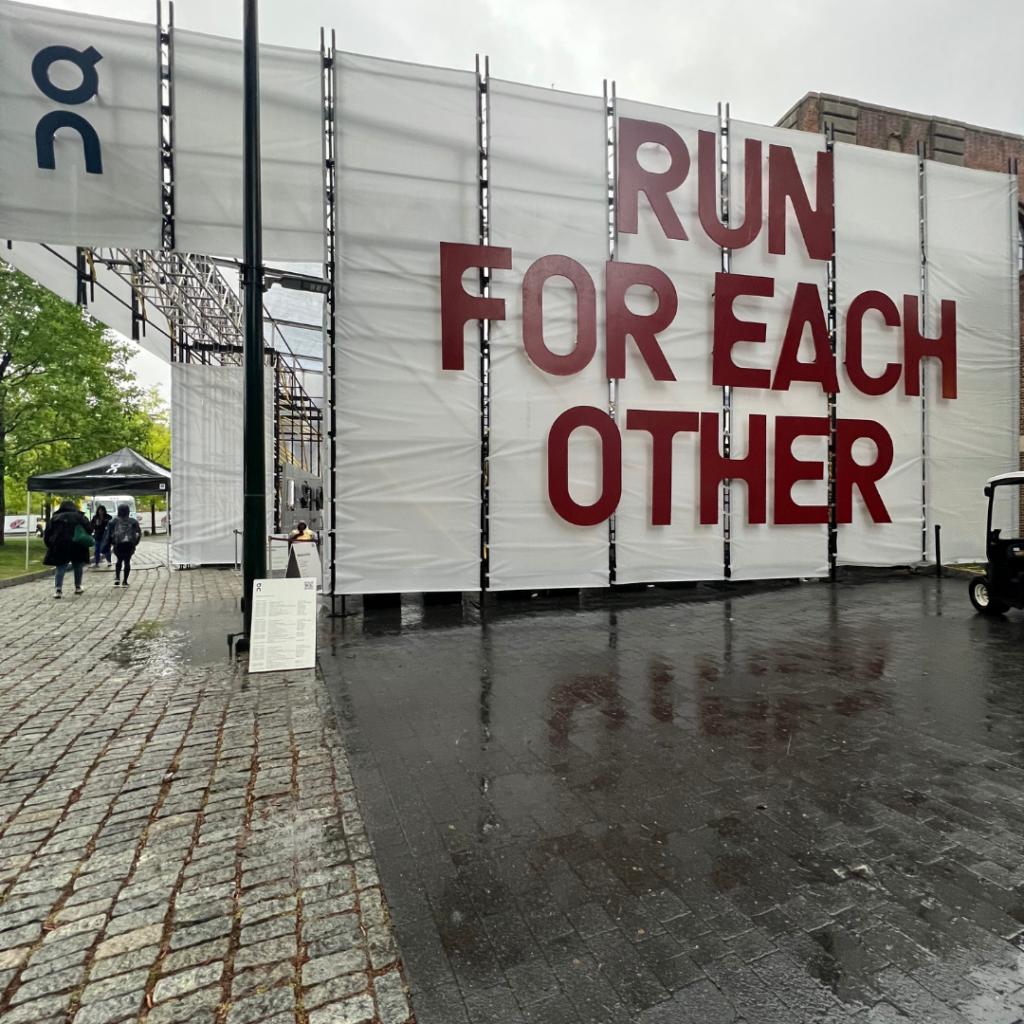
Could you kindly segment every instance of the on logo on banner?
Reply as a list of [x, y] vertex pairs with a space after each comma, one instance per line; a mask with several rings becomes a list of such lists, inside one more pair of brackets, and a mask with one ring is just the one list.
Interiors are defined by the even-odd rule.
[[[96, 65], [103, 57], [92, 45], [83, 51], [64, 45], [51, 45], [40, 50], [33, 59], [31, 69], [33, 80], [44, 95], [57, 102], [72, 105], [84, 104], [98, 95], [99, 83]], [[85, 117], [76, 112], [68, 110], [55, 110], [43, 116], [36, 125], [35, 136], [38, 168], [52, 170], [56, 169], [55, 152], [55, 134], [61, 128], [73, 128], [82, 137], [86, 173], [103, 174], [100, 140], [97, 132]], [[76, 65], [82, 73], [82, 82], [74, 88], [64, 89], [54, 84], [49, 76], [51, 66], [58, 61], [68, 61]]]

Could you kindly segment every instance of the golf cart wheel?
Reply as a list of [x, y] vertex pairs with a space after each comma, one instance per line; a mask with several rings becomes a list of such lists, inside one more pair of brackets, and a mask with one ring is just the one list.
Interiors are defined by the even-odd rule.
[[987, 579], [982, 577], [972, 580], [969, 586], [970, 601], [979, 613], [992, 616], [1004, 614], [1008, 609], [1008, 605], [992, 597], [989, 590]]

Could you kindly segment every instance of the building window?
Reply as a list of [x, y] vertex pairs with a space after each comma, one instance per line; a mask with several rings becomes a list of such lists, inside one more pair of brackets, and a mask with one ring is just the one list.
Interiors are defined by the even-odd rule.
[[887, 144], [888, 151], [897, 152], [903, 152], [903, 145], [902, 136], [897, 133], [890, 133]]

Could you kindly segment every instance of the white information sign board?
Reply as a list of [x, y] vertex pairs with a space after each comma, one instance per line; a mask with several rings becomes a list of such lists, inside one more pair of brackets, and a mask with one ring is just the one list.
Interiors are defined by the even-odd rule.
[[286, 574], [286, 578], [315, 578], [319, 587], [321, 580], [321, 560], [318, 546], [313, 542], [304, 542], [300, 541], [292, 544], [290, 548]]
[[252, 630], [249, 665], [249, 673], [310, 668], [316, 667], [317, 580], [305, 578], [278, 579], [257, 580], [254, 584]]

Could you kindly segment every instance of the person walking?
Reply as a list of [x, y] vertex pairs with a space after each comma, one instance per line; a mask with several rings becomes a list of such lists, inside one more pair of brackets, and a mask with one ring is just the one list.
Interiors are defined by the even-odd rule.
[[47, 524], [44, 534], [44, 544], [48, 548], [43, 563], [55, 567], [55, 598], [62, 599], [62, 587], [68, 564], [72, 564], [75, 586], [75, 595], [84, 593], [82, 583], [84, 566], [89, 562], [92, 531], [92, 525], [84, 513], [80, 511], [73, 501], [65, 499]]
[[108, 526], [113, 517], [108, 512], [104, 505], [99, 505], [92, 520], [92, 534], [96, 542], [94, 554], [94, 566], [99, 567], [101, 555], [105, 555], [108, 565], [112, 561], [109, 543], [105, 536]]
[[[107, 534], [111, 548], [116, 559], [114, 587], [128, 586], [131, 567], [131, 559], [141, 539], [141, 528], [137, 520], [131, 517], [129, 506], [124, 503], [118, 506], [117, 515], [107, 527]], [[123, 584], [120, 578], [123, 570]]]

